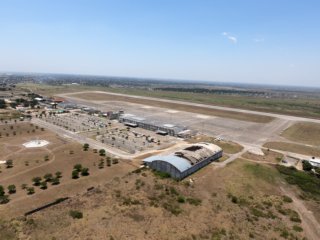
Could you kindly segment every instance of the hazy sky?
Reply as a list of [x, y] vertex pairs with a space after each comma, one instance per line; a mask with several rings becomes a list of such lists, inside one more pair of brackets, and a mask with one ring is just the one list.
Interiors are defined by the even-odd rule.
[[142, 77], [257, 83], [320, 86], [320, 0], [314, 0], [107, 0], [0, 0], [0, 71], [50, 72]]

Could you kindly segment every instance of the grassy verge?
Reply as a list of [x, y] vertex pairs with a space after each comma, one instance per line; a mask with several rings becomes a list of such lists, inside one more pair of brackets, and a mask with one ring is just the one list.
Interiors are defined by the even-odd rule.
[[282, 142], [269, 142], [263, 145], [263, 146], [267, 148], [273, 149], [290, 152], [301, 154], [305, 155], [312, 156], [320, 157], [320, 148], [313, 147], [301, 145], [299, 144], [290, 143]]
[[313, 145], [320, 145], [320, 137], [319, 139], [320, 131], [320, 124], [312, 123], [300, 122], [302, 123], [297, 123], [293, 125], [287, 129], [283, 132], [282, 136], [289, 140], [306, 144]]

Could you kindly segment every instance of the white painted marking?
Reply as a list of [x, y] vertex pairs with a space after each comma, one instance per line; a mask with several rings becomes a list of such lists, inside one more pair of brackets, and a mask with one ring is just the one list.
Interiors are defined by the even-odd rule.
[[209, 119], [210, 117], [211, 116], [201, 115], [197, 115], [194, 117], [202, 119]]
[[170, 113], [178, 113], [180, 111], [172, 110], [168, 110], [165, 112]]

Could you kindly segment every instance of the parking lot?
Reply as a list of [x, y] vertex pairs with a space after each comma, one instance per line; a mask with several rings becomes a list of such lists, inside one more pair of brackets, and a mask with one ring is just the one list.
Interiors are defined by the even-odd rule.
[[91, 138], [114, 148], [116, 148], [124, 152], [132, 154], [148, 150], [154, 150], [166, 148], [171, 146], [178, 140], [175, 137], [159, 135], [154, 132], [139, 128], [130, 128], [121, 123], [116, 120], [109, 120], [103, 117], [92, 115], [78, 111], [74, 111], [69, 113], [55, 114], [47, 114], [47, 116], [42, 118], [45, 121], [80, 135]]

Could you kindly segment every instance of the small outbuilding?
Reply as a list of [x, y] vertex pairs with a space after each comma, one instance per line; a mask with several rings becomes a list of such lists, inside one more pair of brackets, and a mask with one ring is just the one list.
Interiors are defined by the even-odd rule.
[[210, 143], [202, 142], [203, 143], [191, 144], [189, 145], [179, 151], [174, 152], [167, 155], [162, 155], [152, 156], [147, 158], [143, 160], [144, 164], [154, 170], [167, 173], [173, 178], [180, 180], [190, 175], [205, 166], [221, 157], [223, 153], [222, 149], [218, 146]]

